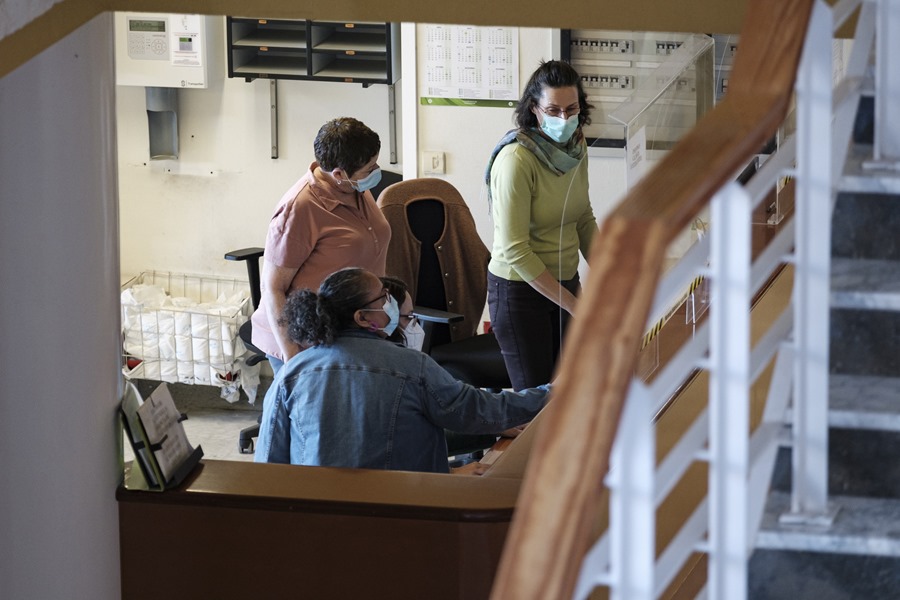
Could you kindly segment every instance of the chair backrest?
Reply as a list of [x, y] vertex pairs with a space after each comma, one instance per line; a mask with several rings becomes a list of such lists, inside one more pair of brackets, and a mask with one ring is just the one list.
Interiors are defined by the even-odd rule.
[[392, 235], [387, 254], [387, 272], [404, 280], [408, 285], [415, 305], [462, 314], [465, 320], [449, 325], [441, 341], [436, 330], [433, 345], [448, 341], [459, 341], [475, 334], [483, 312], [487, 293], [487, 265], [491, 255], [479, 236], [471, 212], [456, 188], [444, 180], [435, 178], [420, 178], [399, 182], [387, 187], [378, 198], [378, 204], [391, 226]]
[[[438, 255], [435, 247], [443, 232], [445, 222], [444, 207], [438, 200], [424, 199], [407, 204], [406, 214], [411, 233], [420, 243], [421, 252], [419, 261], [416, 291], [413, 301], [415, 305], [440, 310], [447, 310], [446, 294]], [[435, 324], [431, 332], [430, 345], [447, 344], [450, 340], [450, 324]]]

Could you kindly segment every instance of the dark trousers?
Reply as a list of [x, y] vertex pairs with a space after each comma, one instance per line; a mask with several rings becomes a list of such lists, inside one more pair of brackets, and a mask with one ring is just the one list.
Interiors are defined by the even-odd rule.
[[[564, 335], [571, 317], [555, 303], [545, 297], [528, 283], [507, 280], [488, 273], [488, 304], [492, 328], [499, 343], [510, 379], [515, 390], [530, 388], [550, 382], [558, 359]], [[574, 278], [560, 283], [573, 294], [577, 294], [580, 288], [578, 274]]]

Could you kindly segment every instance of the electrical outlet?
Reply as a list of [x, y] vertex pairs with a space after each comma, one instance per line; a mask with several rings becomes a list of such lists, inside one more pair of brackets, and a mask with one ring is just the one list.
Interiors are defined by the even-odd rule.
[[423, 173], [426, 175], [441, 175], [446, 173], [445, 164], [445, 156], [443, 152], [425, 151], [423, 154]]

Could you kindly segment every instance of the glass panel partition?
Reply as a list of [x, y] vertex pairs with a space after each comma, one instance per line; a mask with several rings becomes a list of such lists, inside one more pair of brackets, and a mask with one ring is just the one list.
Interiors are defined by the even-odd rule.
[[630, 97], [609, 114], [610, 119], [623, 125], [625, 130], [627, 176], [629, 188], [668, 150], [713, 106], [715, 89], [713, 40], [710, 36], [695, 34], [689, 36], [650, 73], [636, 80]]
[[[624, 130], [627, 188], [632, 187], [678, 142], [715, 103], [714, 40], [708, 35], [694, 34], [686, 37], [649, 73], [635, 79], [633, 93], [608, 115], [608, 120], [622, 125]], [[654, 373], [658, 365], [659, 341], [656, 335], [673, 313], [669, 312], [649, 328], [644, 337], [635, 375], [644, 380]], [[686, 301], [683, 297], [672, 309], [684, 304], [686, 323], [696, 323], [708, 306], [708, 286], [700, 274], [693, 281], [685, 282]], [[702, 214], [668, 247], [668, 267], [673, 265], [707, 232], [708, 220], [707, 214]]]

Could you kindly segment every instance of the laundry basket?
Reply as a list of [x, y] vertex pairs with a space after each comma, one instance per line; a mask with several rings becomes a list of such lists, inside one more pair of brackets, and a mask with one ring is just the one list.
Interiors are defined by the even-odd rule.
[[123, 372], [126, 378], [137, 378], [161, 381], [234, 387], [243, 366], [244, 345], [238, 336], [239, 327], [250, 317], [249, 286], [246, 281], [199, 275], [178, 274], [162, 271], [146, 271], [123, 284], [121, 296], [123, 349]]

